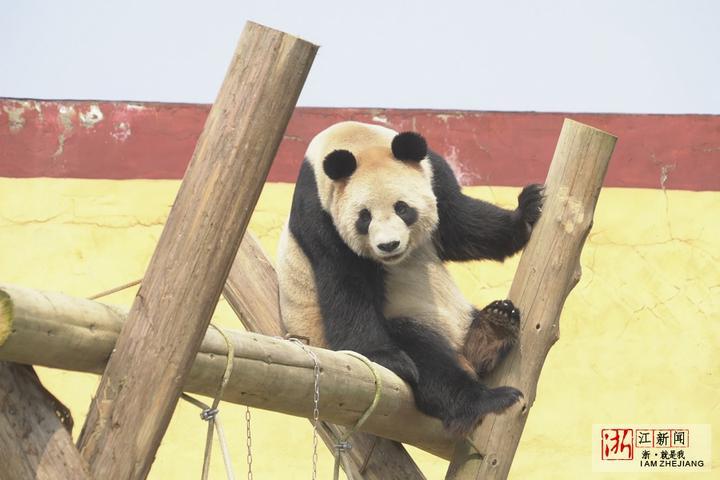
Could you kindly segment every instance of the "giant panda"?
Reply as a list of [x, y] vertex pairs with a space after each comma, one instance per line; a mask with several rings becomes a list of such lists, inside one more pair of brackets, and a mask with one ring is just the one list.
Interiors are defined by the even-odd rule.
[[517, 341], [520, 314], [509, 300], [494, 302], [479, 311], [463, 297], [443, 262], [488, 259], [500, 261], [524, 248], [542, 208], [542, 186], [527, 185], [518, 196], [518, 207], [511, 211], [464, 195], [447, 161], [428, 149], [425, 139], [415, 132], [399, 133], [386, 127], [356, 122], [342, 122], [325, 129], [310, 142], [296, 182], [289, 219], [282, 233], [278, 255], [278, 274], [282, 317], [289, 334], [307, 338], [310, 344], [337, 350], [354, 350], [396, 373], [411, 386], [418, 409], [440, 419], [453, 434], [467, 434], [487, 412], [500, 412], [517, 401], [523, 393], [509, 386], [488, 389], [481, 380]]

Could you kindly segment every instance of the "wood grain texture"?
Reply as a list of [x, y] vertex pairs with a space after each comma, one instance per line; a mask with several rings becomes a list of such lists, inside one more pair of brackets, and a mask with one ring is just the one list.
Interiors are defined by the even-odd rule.
[[93, 476], [118, 480], [145, 478], [149, 471], [223, 287], [224, 282], [318, 47], [298, 38], [249, 22], [244, 30], [217, 98], [212, 108], [143, 281], [93, 400], [78, 443]]
[[266, 335], [283, 337], [286, 333], [280, 318], [279, 295], [278, 279], [274, 267], [266, 254], [252, 233], [248, 231], [244, 235], [239, 249], [230, 269], [222, 294], [248, 331]]
[[61, 411], [66, 419], [71, 420], [65, 408], [48, 392], [44, 389], [32, 367], [6, 362], [0, 362], [0, 480], [22, 480], [27, 479], [48, 480], [89, 479], [86, 466], [75, 446], [70, 433], [56, 412]]
[[[276, 272], [264, 251], [250, 232], [246, 232], [227, 279], [223, 294], [226, 299], [247, 330], [271, 336], [284, 336], [286, 332], [280, 316], [280, 312], [278, 282]], [[352, 472], [346, 472], [349, 478], [363, 478], [367, 480], [406, 479], [421, 479], [425, 477], [402, 445], [394, 441], [358, 432], [349, 438], [352, 448], [348, 453]], [[319, 434], [326, 445], [334, 454], [336, 441], [345, 434], [346, 428], [322, 422], [319, 428]]]
[[[13, 306], [12, 318], [0, 316], [0, 324], [12, 322], [14, 330], [0, 349], [0, 360], [39, 365], [67, 370], [101, 374], [127, 317], [127, 313], [91, 300], [8, 285], [0, 285], [0, 296], [4, 292], [11, 299]], [[313, 362], [299, 346], [282, 339], [257, 334], [225, 329], [234, 346], [233, 373], [224, 392], [223, 400], [307, 418], [312, 417], [314, 380]], [[446, 458], [452, 454], [454, 441], [444, 430], [439, 420], [420, 413], [416, 408], [411, 389], [396, 375], [383, 367], [378, 367], [382, 381], [381, 399], [374, 413], [363, 426], [363, 431], [413, 445]], [[375, 379], [367, 365], [356, 358], [342, 353], [313, 347], [321, 365], [320, 419], [340, 425], [354, 425], [372, 402], [375, 392]], [[222, 336], [215, 329], [208, 329], [183, 387], [186, 392], [215, 396], [226, 365], [227, 346]], [[407, 472], [407, 464], [385, 454], [376, 458], [373, 452], [372, 463], [388, 460], [391, 473], [383, 477], [378, 466], [378, 478], [401, 478], [397, 472]], [[355, 465], [363, 465], [358, 453]], [[369, 475], [369, 465], [364, 474]]]
[[566, 118], [546, 180], [546, 199], [542, 215], [521, 258], [508, 296], [521, 311], [520, 343], [487, 379], [490, 386], [507, 385], [520, 389], [524, 394], [524, 400], [499, 415], [489, 414], [467, 441], [458, 443], [446, 478], [455, 480], [507, 478], [530, 408], [534, 402], [538, 380], [547, 354], [559, 337], [559, 317], [567, 295], [580, 279], [580, 256], [586, 238], [591, 228], [596, 204], [616, 141], [614, 136]]

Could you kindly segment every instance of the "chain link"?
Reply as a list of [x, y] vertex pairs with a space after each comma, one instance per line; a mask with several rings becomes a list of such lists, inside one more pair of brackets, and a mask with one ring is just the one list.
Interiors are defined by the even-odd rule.
[[312, 443], [313, 447], [312, 461], [313, 467], [312, 476], [312, 480], [317, 480], [318, 449], [318, 436], [319, 414], [320, 390], [320, 364], [316, 354], [301, 341], [295, 338], [289, 338], [288, 340], [300, 346], [303, 350], [313, 361], [314, 386], [313, 397], [313, 439]]
[[253, 480], [252, 465], [253, 458], [252, 457], [252, 447], [251, 424], [251, 415], [249, 407], [246, 406], [246, 411], [245, 415], [246, 423], [246, 432], [247, 452], [247, 456], [246, 456], [248, 468], [248, 480]]
[[319, 362], [315, 353], [309, 350], [306, 350], [312, 358], [314, 363], [314, 394], [313, 399], [314, 403], [313, 416], [313, 454], [312, 458], [313, 466], [313, 471], [312, 480], [316, 480], [317, 476], [318, 450], [318, 436], [319, 412], [320, 391], [319, 389], [320, 385], [319, 381], [320, 377], [320, 371]]

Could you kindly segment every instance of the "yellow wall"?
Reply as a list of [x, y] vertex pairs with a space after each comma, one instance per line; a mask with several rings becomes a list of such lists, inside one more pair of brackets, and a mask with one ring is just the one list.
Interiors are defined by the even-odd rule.
[[[537, 401], [531, 412], [511, 474], [513, 478], [585, 479], [590, 470], [591, 432], [592, 423], [711, 423], [717, 435], [720, 422], [720, 228], [716, 219], [720, 208], [720, 193], [621, 189], [605, 189], [601, 196], [594, 225], [583, 254], [583, 278], [567, 300], [561, 322], [561, 338], [549, 354], [539, 386]], [[157, 240], [179, 184], [175, 181], [103, 181], [0, 178], [0, 281], [84, 297], [141, 277]], [[311, 470], [311, 428], [308, 421], [253, 409], [254, 472], [258, 478], [309, 478]], [[151, 479], [193, 479], [199, 477], [205, 428], [196, 408], [181, 402], [158, 454]], [[479, 263], [451, 267], [466, 295], [479, 307], [506, 295], [517, 261], [517, 257], [503, 264]], [[268, 184], [264, 191], [249, 227], [273, 257], [278, 236], [289, 209], [292, 184]], [[39, 369], [43, 383], [72, 409], [77, 425], [81, 425], [98, 379], [91, 375]], [[221, 405], [237, 472], [241, 478], [245, 471], [245, 438], [244, 407]], [[472, 188], [469, 193], [510, 207], [515, 205], [516, 188]], [[411, 451], [429, 478], [442, 478], [447, 463], [417, 450]], [[214, 321], [223, 326], [241, 328], [222, 299]], [[320, 478], [331, 478], [331, 458], [324, 448], [320, 452]], [[106, 298], [111, 303], [130, 305], [135, 291], [131, 290]], [[218, 450], [214, 450], [213, 478], [224, 478]], [[714, 441], [714, 469], [720, 467], [720, 440]], [[702, 473], [692, 478], [712, 478], [712, 473]], [[598, 474], [592, 478], [613, 478]]]

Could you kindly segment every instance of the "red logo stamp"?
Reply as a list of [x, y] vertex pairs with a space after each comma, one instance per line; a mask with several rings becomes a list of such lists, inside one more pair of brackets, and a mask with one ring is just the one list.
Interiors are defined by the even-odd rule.
[[602, 460], [633, 460], [634, 456], [633, 443], [633, 429], [614, 428], [610, 429], [601, 429], [601, 456]]
[[[686, 472], [711, 470], [711, 431], [710, 424], [594, 424], [592, 428], [592, 467], [594, 472], [622, 472], [665, 471]], [[690, 437], [692, 432], [692, 442]], [[598, 449], [598, 439], [600, 444]]]

